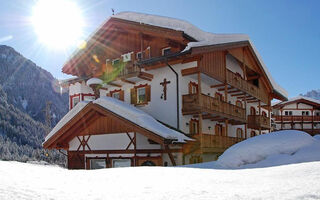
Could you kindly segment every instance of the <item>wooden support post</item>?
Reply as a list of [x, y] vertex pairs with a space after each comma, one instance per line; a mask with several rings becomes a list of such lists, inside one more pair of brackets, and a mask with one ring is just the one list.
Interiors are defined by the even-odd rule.
[[247, 103], [246, 96], [245, 94], [244, 101], [244, 106], [246, 119], [245, 128], [245, 138], [248, 138], [247, 133], [247, 124], [248, 120], [247, 113]]
[[167, 145], [165, 145], [165, 149], [168, 151], [168, 155], [173, 166], [176, 166], [176, 163], [173, 156], [171, 151], [170, 150], [169, 146]]
[[270, 123], [270, 127], [268, 132], [270, 133], [271, 131], [271, 108], [272, 108], [269, 100], [268, 113], [269, 119], [268, 119]]
[[[202, 96], [201, 93], [202, 95], [201, 84], [201, 74], [202, 73], [198, 72], [198, 94], [199, 104], [201, 108], [203, 104], [202, 100]], [[200, 110], [200, 112], [198, 116], [199, 118], [199, 127], [200, 141], [200, 145], [202, 145], [202, 136], [203, 138], [202, 133], [202, 110]]]
[[282, 130], [283, 124], [283, 115], [282, 117], [283, 112], [282, 114], [283, 110], [281, 108], [280, 111], [281, 121], [280, 130]]
[[137, 148], [135, 147], [137, 147], [136, 143], [137, 145], [136, 138], [136, 132], [134, 132], [134, 166], [137, 166], [137, 161], [136, 150]]
[[314, 110], [312, 109], [311, 111], [312, 121], [311, 125], [312, 127], [312, 136], [314, 133]]
[[259, 109], [259, 135], [261, 135], [261, 103], [260, 99], [258, 103]]

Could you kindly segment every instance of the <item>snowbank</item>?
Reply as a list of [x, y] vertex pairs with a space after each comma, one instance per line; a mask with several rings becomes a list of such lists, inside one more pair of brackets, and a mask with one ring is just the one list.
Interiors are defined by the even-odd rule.
[[312, 156], [316, 151], [319, 156], [320, 150], [320, 143], [319, 145], [316, 139], [315, 139], [305, 132], [293, 130], [284, 130], [254, 137], [246, 140], [242, 142], [236, 144], [232, 146], [223, 153], [219, 158], [217, 162], [223, 167], [230, 168], [235, 168], [243, 166], [251, 164], [252, 167], [257, 166], [270, 166], [278, 164], [289, 163], [293, 163], [307, 161], [315, 159], [320, 156], [316, 157]]

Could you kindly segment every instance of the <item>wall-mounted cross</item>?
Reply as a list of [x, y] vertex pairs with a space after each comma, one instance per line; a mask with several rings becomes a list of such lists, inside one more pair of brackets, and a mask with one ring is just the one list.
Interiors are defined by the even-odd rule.
[[167, 84], [171, 84], [169, 83], [171, 82], [166, 80], [168, 79], [164, 78], [163, 82], [162, 82], [159, 84], [163, 86], [163, 90], [164, 100], [168, 99], [167, 98]]

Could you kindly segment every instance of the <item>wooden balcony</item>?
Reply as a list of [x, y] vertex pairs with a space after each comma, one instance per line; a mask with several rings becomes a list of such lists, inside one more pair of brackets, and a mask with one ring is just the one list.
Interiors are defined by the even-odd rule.
[[204, 119], [218, 119], [220, 116], [220, 119], [229, 119], [231, 124], [242, 124], [246, 123], [246, 120], [245, 109], [242, 108], [232, 104], [225, 102], [213, 97], [202, 94], [201, 93], [200, 100], [199, 99], [199, 95], [197, 94], [186, 94], [188, 95], [183, 95], [183, 97], [182, 102], [183, 100], [182, 111], [183, 115], [196, 114], [202, 114], [205, 116]]
[[275, 116], [274, 117], [275, 121], [278, 122], [282, 122], [280, 121], [285, 122], [313, 122], [311, 121], [316, 122], [314, 121], [319, 122], [320, 120], [320, 116], [304, 116], [300, 115], [282, 116], [277, 115]]
[[150, 81], [153, 79], [153, 75], [142, 71], [140, 67], [132, 62], [128, 62], [123, 65], [125, 66], [113, 67], [115, 66], [111, 66], [106, 70], [109, 70], [109, 72], [107, 72], [108, 76], [109, 76], [108, 79], [113, 80], [123, 80], [128, 82], [132, 81], [136, 81], [142, 79]]
[[225, 151], [226, 149], [235, 144], [244, 140], [243, 138], [239, 138], [226, 136], [221, 136], [203, 133], [201, 134], [197, 134], [192, 137], [197, 141], [193, 144], [191, 144], [185, 145], [184, 149], [184, 153], [186, 154], [195, 152], [199, 151], [202, 153], [221, 153]]
[[261, 90], [261, 89], [245, 80], [240, 76], [236, 74], [229, 70], [227, 70], [227, 83], [231, 86], [238, 89], [243, 92], [255, 98], [260, 100], [265, 103], [268, 103], [268, 98], [267, 94], [263, 93]]
[[265, 130], [270, 129], [271, 125], [270, 127], [270, 119], [267, 117], [259, 115], [248, 115], [248, 128]]

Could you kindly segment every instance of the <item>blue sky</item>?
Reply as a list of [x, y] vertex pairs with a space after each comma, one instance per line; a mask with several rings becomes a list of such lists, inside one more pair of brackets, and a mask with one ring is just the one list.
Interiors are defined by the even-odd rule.
[[[163, 0], [159, 1], [147, 0], [136, 1], [124, 0], [78, 0], [77, 3], [82, 10], [86, 25], [84, 37], [92, 32], [106, 19], [112, 14], [111, 8], [115, 8], [115, 13], [123, 11], [133, 11], [172, 17], [186, 20], [206, 31], [216, 33], [244, 33], [249, 35], [262, 56], [264, 61], [275, 80], [289, 92], [289, 96], [292, 97], [310, 90], [320, 88], [319, 82], [320, 67], [317, 61], [319, 56], [320, 38], [320, 1], [316, 0], [301, 1], [295, 0], [270, 0], [266, 1], [252, 0], [215, 0], [201, 1]], [[61, 67], [75, 48], [68, 49], [67, 51], [55, 50], [46, 47], [38, 41], [32, 24], [26, 22], [31, 15], [35, 0], [12, 0], [8, 1], [0, 0], [0, 44], [10, 45], [23, 55], [50, 72], [58, 79], [68, 77], [61, 73]]]

